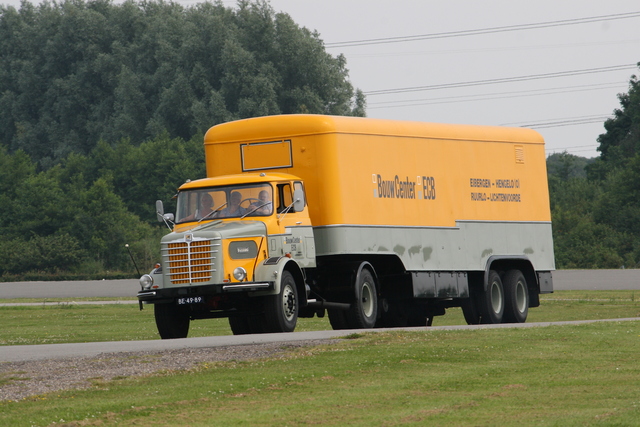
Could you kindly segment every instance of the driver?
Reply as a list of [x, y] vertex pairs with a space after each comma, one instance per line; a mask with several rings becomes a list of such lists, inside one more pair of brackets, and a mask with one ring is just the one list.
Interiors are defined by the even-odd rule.
[[259, 194], [259, 201], [253, 203], [250, 208], [255, 215], [270, 215], [272, 211], [272, 204], [270, 200], [270, 195], [268, 191], [262, 190]]
[[228, 217], [241, 216], [246, 213], [246, 209], [240, 206], [240, 202], [242, 201], [242, 197], [241, 193], [237, 191], [233, 191], [231, 194], [228, 205], [227, 207], [221, 210], [218, 216], [221, 217]]

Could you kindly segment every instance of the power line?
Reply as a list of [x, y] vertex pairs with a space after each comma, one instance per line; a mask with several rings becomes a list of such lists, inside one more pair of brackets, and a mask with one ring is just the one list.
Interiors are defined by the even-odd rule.
[[611, 118], [611, 114], [600, 114], [596, 115], [592, 115], [573, 117], [567, 117], [563, 118], [551, 119], [540, 120], [536, 122], [517, 122], [503, 123], [498, 126], [513, 126], [530, 127], [541, 126], [558, 123], [578, 122], [592, 120], [599, 120], [603, 121]]
[[594, 46], [616, 45], [629, 44], [636, 44], [640, 42], [640, 39], [628, 39], [624, 40], [607, 41], [553, 44], [514, 46], [474, 48], [429, 50], [413, 51], [400, 51], [368, 53], [349, 53], [349, 59], [395, 57], [433, 55], [442, 55], [466, 53], [499, 52], [517, 50], [515, 51], [550, 49], [576, 48]]
[[370, 96], [422, 91], [448, 89], [483, 85], [507, 83], [534, 80], [546, 79], [590, 74], [624, 70], [637, 68], [638, 64], [627, 64], [622, 65], [576, 70], [521, 76], [463, 82], [411, 87], [368, 91], [364, 92], [365, 95]]
[[569, 126], [588, 124], [597, 123], [602, 123], [611, 117], [609, 116], [601, 116], [601, 117], [590, 119], [578, 119], [574, 120], [558, 121], [553, 122], [528, 124], [523, 125], [522, 127], [537, 129], [549, 128]]
[[591, 149], [598, 146], [595, 144], [592, 144], [588, 145], [572, 146], [566, 147], [550, 148], [546, 148], [546, 151], [552, 151], [560, 149], [565, 149], [583, 148], [587, 148]]
[[515, 126], [536, 129], [550, 128], [598, 123], [602, 124], [607, 120], [611, 118], [611, 114], [600, 114], [596, 115], [593, 115], [561, 118], [541, 120], [534, 122], [520, 122], [503, 123], [498, 126]]
[[590, 17], [556, 21], [495, 27], [480, 29], [437, 33], [418, 35], [368, 39], [329, 43], [325, 43], [325, 47], [329, 48], [340, 47], [347, 47], [368, 45], [406, 42], [424, 40], [461, 37], [497, 33], [527, 30], [563, 26], [574, 25], [597, 22], [608, 20], [613, 20], [626, 19], [640, 17], [640, 12], [631, 12], [627, 13]]
[[566, 152], [571, 154], [575, 153], [584, 152], [588, 152], [597, 151], [598, 146], [592, 146], [592, 148], [588, 148], [576, 150], [567, 150], [561, 147], [560, 148], [550, 149], [546, 149], [545, 151], [549, 152], [548, 155], [549, 153], [562, 152]]
[[622, 84], [613, 82], [600, 84], [568, 86], [560, 88], [554, 88], [535, 90], [513, 91], [470, 95], [450, 96], [434, 98], [406, 100], [385, 101], [368, 103], [366, 109], [397, 108], [455, 103], [464, 102], [470, 102], [491, 100], [551, 95], [556, 94], [570, 93], [610, 89], [618, 88]]

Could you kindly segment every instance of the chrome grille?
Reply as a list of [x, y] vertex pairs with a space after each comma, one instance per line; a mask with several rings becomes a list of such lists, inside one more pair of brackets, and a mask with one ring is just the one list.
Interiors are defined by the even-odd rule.
[[216, 271], [215, 267], [216, 255], [221, 244], [213, 241], [219, 239], [192, 239], [192, 240], [168, 243], [163, 249], [163, 257], [168, 268], [169, 277], [172, 284], [201, 283], [211, 281], [214, 272]]

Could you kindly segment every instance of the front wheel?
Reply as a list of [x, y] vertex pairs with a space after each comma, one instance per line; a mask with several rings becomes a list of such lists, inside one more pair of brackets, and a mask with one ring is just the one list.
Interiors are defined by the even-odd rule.
[[293, 332], [297, 323], [299, 304], [296, 285], [292, 274], [288, 271], [284, 271], [282, 274], [280, 290], [279, 294], [266, 297], [265, 302], [265, 314], [267, 327], [269, 332]]
[[349, 328], [358, 329], [366, 329], [373, 328], [376, 322], [378, 309], [376, 285], [371, 271], [367, 268], [363, 268], [358, 276], [354, 285], [355, 299], [350, 308], [346, 313], [346, 318]]
[[165, 339], [187, 338], [190, 322], [189, 311], [185, 307], [170, 303], [162, 303], [160, 304], [154, 304], [154, 314], [158, 331], [161, 338]]

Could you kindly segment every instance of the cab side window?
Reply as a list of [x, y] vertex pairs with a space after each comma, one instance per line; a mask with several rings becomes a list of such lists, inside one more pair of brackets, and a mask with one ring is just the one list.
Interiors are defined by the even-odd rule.
[[278, 190], [278, 203], [277, 212], [280, 213], [284, 211], [293, 201], [293, 195], [291, 185], [287, 183], [288, 184], [280, 184], [277, 186]]

